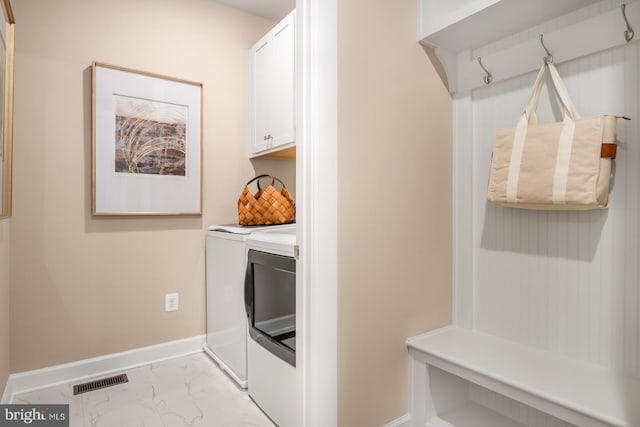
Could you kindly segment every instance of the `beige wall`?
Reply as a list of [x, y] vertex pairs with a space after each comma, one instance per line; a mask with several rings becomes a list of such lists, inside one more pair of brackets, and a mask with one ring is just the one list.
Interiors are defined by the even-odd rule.
[[379, 426], [408, 413], [408, 357], [405, 338], [451, 323], [451, 205], [452, 201], [451, 100], [434, 67], [416, 40], [416, 2], [412, 0], [344, 0], [338, 2], [339, 221], [338, 320], [338, 393], [339, 426]]
[[[68, 0], [48, 1], [22, 0], [13, 2], [16, 19], [14, 214], [11, 232], [11, 371], [19, 372], [205, 333], [204, 243], [205, 231], [208, 224], [233, 222], [236, 218], [235, 201], [245, 182], [257, 171], [271, 170], [282, 175], [291, 175], [294, 164], [263, 160], [252, 163], [246, 158], [248, 131], [248, 50], [274, 23], [206, 0]], [[204, 216], [188, 218], [95, 218], [91, 216], [91, 81], [89, 65], [94, 60], [204, 83]], [[164, 293], [180, 292], [180, 311], [164, 313]]]
[[10, 255], [9, 249], [10, 229], [10, 220], [2, 220], [0, 223], [0, 399], [5, 387], [7, 378], [10, 372], [10, 296], [9, 291], [10, 277], [9, 273]]

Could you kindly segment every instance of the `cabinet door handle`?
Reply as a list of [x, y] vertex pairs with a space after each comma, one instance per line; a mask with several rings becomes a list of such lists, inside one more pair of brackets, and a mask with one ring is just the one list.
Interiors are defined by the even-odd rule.
[[264, 136], [263, 139], [264, 140], [266, 141], [267, 140], [273, 139], [273, 136], [269, 134], [268, 134]]

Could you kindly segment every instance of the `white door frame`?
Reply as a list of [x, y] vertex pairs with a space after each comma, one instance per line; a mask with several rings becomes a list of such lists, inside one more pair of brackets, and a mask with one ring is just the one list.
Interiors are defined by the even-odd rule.
[[297, 119], [296, 135], [297, 155], [296, 169], [298, 240], [300, 247], [300, 259], [298, 263], [297, 302], [298, 312], [305, 315], [297, 316], [298, 388], [300, 401], [298, 405], [300, 425], [306, 427], [337, 427], [337, 0], [297, 0]]

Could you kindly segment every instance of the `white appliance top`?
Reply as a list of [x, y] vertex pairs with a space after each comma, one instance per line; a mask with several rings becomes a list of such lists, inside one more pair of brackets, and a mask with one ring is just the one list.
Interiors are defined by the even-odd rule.
[[215, 231], [231, 233], [236, 234], [251, 234], [251, 228], [242, 226], [238, 224], [228, 224], [226, 225], [212, 225], [208, 227], [208, 231]]
[[258, 231], [264, 231], [272, 229], [276, 229], [289, 228], [293, 227], [295, 230], [295, 224], [274, 225], [256, 226], [244, 226], [237, 224], [215, 225], [215, 224], [208, 227], [208, 232], [219, 232], [236, 234], [247, 235], [251, 234]]
[[247, 248], [293, 257], [296, 244], [296, 228], [294, 224], [288, 227], [282, 227], [277, 229], [263, 230], [252, 233], [247, 239]]

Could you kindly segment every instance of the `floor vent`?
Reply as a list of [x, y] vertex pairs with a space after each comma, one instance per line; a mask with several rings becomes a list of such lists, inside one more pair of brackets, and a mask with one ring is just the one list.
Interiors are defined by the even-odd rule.
[[115, 376], [101, 379], [73, 386], [73, 394], [76, 395], [120, 384], [129, 382], [126, 374], [123, 374]]

